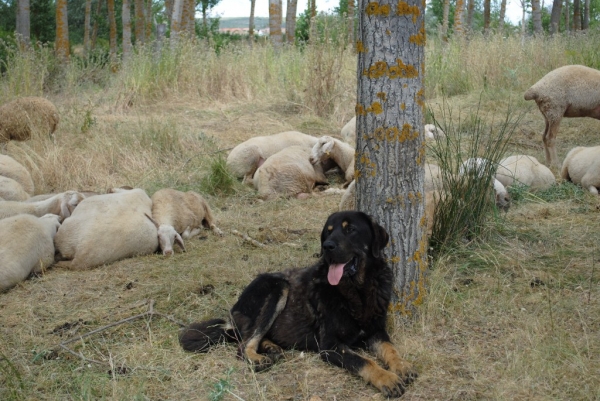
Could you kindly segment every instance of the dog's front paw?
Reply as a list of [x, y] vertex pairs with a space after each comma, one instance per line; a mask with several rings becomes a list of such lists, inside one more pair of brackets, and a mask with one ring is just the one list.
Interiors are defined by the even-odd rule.
[[260, 372], [265, 370], [269, 368], [273, 365], [273, 361], [270, 357], [262, 355], [260, 357], [249, 361], [253, 370], [256, 372]]
[[418, 376], [416, 369], [408, 362], [402, 360], [398, 363], [396, 363], [394, 367], [389, 368], [400, 377], [402, 378], [405, 385], [408, 385], [415, 381]]
[[395, 398], [399, 397], [403, 395], [405, 391], [405, 383], [403, 379], [397, 375], [393, 373], [388, 371], [382, 370], [378, 376], [374, 378], [372, 384], [376, 387], [382, 392], [385, 397], [391, 398]]

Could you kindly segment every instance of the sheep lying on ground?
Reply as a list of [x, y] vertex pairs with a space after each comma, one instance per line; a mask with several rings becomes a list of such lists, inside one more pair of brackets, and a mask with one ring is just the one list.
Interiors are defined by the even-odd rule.
[[310, 161], [311, 148], [303, 146], [293, 146], [282, 150], [268, 158], [256, 171], [253, 178], [253, 185], [258, 191], [259, 196], [263, 199], [270, 199], [280, 196], [295, 196], [299, 198], [307, 197], [312, 191], [316, 184], [326, 184], [327, 180], [319, 163], [313, 165]]
[[152, 201], [143, 189], [135, 189], [116, 193], [111, 193], [89, 197], [82, 201], [69, 218], [64, 221], [55, 238], [55, 245], [61, 261], [58, 265], [74, 269], [84, 269], [111, 263], [125, 258], [154, 253], [158, 248], [157, 228], [147, 216], [151, 216]]
[[[495, 176], [495, 169], [491, 166], [489, 166], [489, 161], [482, 158], [470, 158], [462, 163], [462, 164], [459, 168], [459, 175], [474, 174], [482, 178], [484, 174], [489, 173]], [[495, 193], [495, 202], [497, 207], [506, 211], [510, 208], [510, 197], [507, 190], [501, 182], [495, 178], [493, 178], [493, 186]]]
[[559, 166], [559, 160], [556, 152], [555, 141], [559, 126], [563, 117], [588, 117], [600, 119], [600, 71], [581, 65], [568, 65], [556, 69], [548, 73], [526, 91], [524, 95], [525, 100], [535, 100], [545, 119], [545, 129], [543, 135], [543, 141], [546, 157], [547, 165]]
[[563, 163], [561, 173], [562, 178], [576, 183], [589, 190], [591, 193], [598, 194], [600, 189], [600, 145], [593, 147], [577, 147], [570, 150], [567, 155]]
[[227, 158], [226, 164], [229, 170], [235, 177], [244, 179], [244, 181], [250, 181], [258, 167], [262, 165], [267, 158], [284, 149], [291, 146], [304, 146], [310, 148], [316, 143], [317, 138], [295, 131], [288, 131], [272, 135], [253, 137], [233, 148]]
[[29, 199], [29, 194], [26, 193], [21, 185], [13, 179], [6, 177], [0, 175], [0, 197], [8, 201], [23, 201]]
[[[356, 117], [353, 117], [341, 130], [341, 136], [343, 141], [354, 146], [356, 142]], [[445, 137], [445, 133], [438, 127], [433, 124], [425, 124], [424, 129], [425, 139], [435, 139]]]
[[57, 194], [45, 200], [36, 202], [24, 202], [8, 201], [0, 202], [0, 218], [4, 218], [21, 214], [29, 214], [40, 217], [46, 214], [55, 214], [60, 216], [61, 220], [70, 217], [77, 205], [85, 198], [81, 194], [75, 191], [67, 191], [63, 193]]
[[515, 183], [528, 186], [532, 191], [543, 190], [550, 188], [556, 181], [555, 176], [549, 168], [542, 164], [534, 156], [520, 155], [515, 155], [506, 158], [499, 162], [495, 178], [507, 188]]
[[188, 239], [200, 233], [203, 226], [212, 230], [214, 234], [221, 236], [223, 233], [214, 223], [214, 218], [211, 210], [208, 204], [204, 198], [196, 192], [190, 191], [185, 193], [177, 190], [166, 188], [155, 192], [151, 198], [152, 202], [152, 216], [158, 231], [158, 237], [159, 245], [164, 255], [171, 255], [173, 252], [173, 246], [176, 242], [185, 252], [184, 239]]
[[31, 176], [28, 170], [21, 164], [8, 155], [4, 155], [0, 154], [0, 176], [8, 177], [14, 180], [20, 184], [26, 193], [31, 197], [34, 193], [34, 184]]
[[345, 184], [347, 185], [354, 179], [355, 151], [353, 147], [344, 142], [329, 136], [321, 136], [312, 148], [310, 156], [310, 161], [313, 165], [319, 163], [323, 164], [330, 160], [334, 162], [344, 173], [345, 179]]
[[10, 140], [23, 141], [30, 139], [33, 131], [48, 135], [54, 133], [59, 122], [59, 117], [58, 112], [54, 104], [45, 98], [37, 97], [22, 97], [0, 106], [0, 143], [7, 142]]
[[40, 273], [54, 262], [55, 249], [53, 240], [60, 225], [59, 216], [51, 214], [45, 215], [40, 218], [25, 214], [21, 214], [0, 220], [0, 291], [10, 288], [26, 278], [32, 273]]

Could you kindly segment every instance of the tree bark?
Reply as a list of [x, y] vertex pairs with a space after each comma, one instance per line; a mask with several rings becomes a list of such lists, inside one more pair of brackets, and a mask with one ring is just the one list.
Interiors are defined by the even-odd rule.
[[483, 14], [484, 20], [484, 25], [483, 29], [485, 34], [489, 33], [490, 28], [491, 18], [491, 0], [484, 0], [484, 10]]
[[170, 36], [171, 40], [171, 44], [174, 45], [179, 38], [181, 28], [183, 5], [184, 0], [174, 0], [173, 7], [173, 12], [171, 20], [171, 32]]
[[353, 0], [348, 0], [347, 5], [347, 9], [348, 31], [348, 43], [352, 44], [352, 46], [355, 42], [355, 1]]
[[87, 56], [90, 50], [91, 34], [91, 18], [92, 0], [86, 0], [85, 6], [84, 29], [84, 44], [83, 42], [84, 50], [84, 55]]
[[145, 40], [146, 42], [150, 41], [150, 40], [152, 36], [153, 20], [152, 7], [152, 0], [146, 0], [146, 7], [144, 12], [145, 28]]
[[253, 38], [254, 34], [255, 24], [255, 20], [254, 16], [255, 12], [255, 6], [256, 0], [250, 0], [251, 4], [250, 16], [249, 21], [249, 34], [250, 38]]
[[107, 6], [109, 22], [109, 43], [110, 53], [111, 69], [116, 73], [117, 57], [117, 29], [115, 13], [115, 0], [107, 0]]
[[282, 32], [281, 28], [282, 18], [282, 11], [281, 0], [269, 0], [269, 18], [270, 38], [273, 45], [275, 49], [281, 48], [282, 44]]
[[290, 44], [294, 44], [295, 38], [296, 17], [297, 9], [297, 0], [287, 0], [286, 19], [286, 42]]
[[443, 0], [443, 6], [442, 27], [442, 32], [441, 32], [443, 40], [447, 40], [447, 39], [449, 24], [449, 16], [450, 0]]
[[[93, 27], [92, 32], [90, 47], [90, 51], [91, 50], [95, 49], [96, 45], [98, 29], [98, 19], [99, 18], [95, 18]], [[95, 12], [96, 17], [97, 17], [102, 14], [101, 13], [102, 0], [98, 0], [97, 2], [96, 13]]]
[[183, 0], [183, 8], [181, 20], [181, 30], [185, 32], [188, 37], [193, 37], [195, 33], [195, 0]]
[[581, 1], [579, 0], [573, 0], [573, 30], [576, 31], [581, 30]]
[[549, 31], [551, 35], [559, 32], [562, 7], [562, 0], [554, 0], [553, 3], [551, 14]]
[[505, 18], [506, 14], [506, 10], [507, 0], [501, 0], [499, 15], [499, 23], [498, 27], [500, 32], [503, 33], [504, 31]]
[[16, 31], [17, 35], [17, 39], [20, 46], [24, 48], [29, 47], [30, 43], [30, 0], [18, 0], [17, 5]]
[[565, 6], [564, 10], [565, 14], [565, 30], [567, 31], [571, 31], [572, 29], [572, 27], [570, 21], [570, 5], [569, 0], [565, 0]]
[[136, 45], [143, 45], [145, 42], [145, 11], [144, 0], [134, 0], [135, 16], [135, 41]]
[[463, 35], [463, 27], [462, 20], [464, 9], [464, 0], [456, 0], [456, 2], [454, 14], [454, 28], [453, 26], [454, 34], [458, 37], [462, 37]]
[[58, 59], [63, 62], [68, 61], [70, 54], [68, 23], [68, 19], [67, 0], [56, 0], [56, 52]]
[[534, 33], [536, 36], [542, 34], [541, 10], [540, 5], [540, 0], [531, 0], [532, 13], [533, 27]]
[[122, 12], [121, 16], [122, 22], [122, 49], [123, 53], [122, 57], [124, 62], [130, 58], [132, 50], [132, 42], [131, 38], [132, 34], [131, 29], [131, 5], [129, 0], [122, 0]]
[[467, 9], [466, 28], [465, 28], [467, 32], [472, 32], [473, 28], [473, 18], [475, 2], [474, 0], [467, 0]]
[[393, 310], [409, 315], [413, 314], [425, 295], [425, 287], [427, 239], [424, 227], [424, 175], [425, 147], [423, 130], [424, 100], [424, 65], [425, 27], [424, 22], [425, 2], [418, 0], [395, 1], [383, 0], [377, 3], [361, 0], [358, 7], [359, 13], [357, 91], [358, 102], [356, 106], [357, 124], [356, 165], [355, 172], [357, 209], [374, 217], [387, 231], [391, 240], [385, 251], [395, 276]]
[[589, 28], [590, 12], [590, 0], [584, 0], [584, 10], [582, 24], [582, 29], [586, 30]]

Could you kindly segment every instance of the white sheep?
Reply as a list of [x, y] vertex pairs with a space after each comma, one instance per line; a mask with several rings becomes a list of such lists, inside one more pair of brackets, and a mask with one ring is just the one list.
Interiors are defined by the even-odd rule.
[[[484, 175], [490, 173], [493, 177], [495, 174], [495, 170], [494, 166], [491, 166], [488, 160], [481, 158], [470, 158], [462, 163], [459, 169], [459, 175], [475, 174], [479, 177], [483, 177]], [[510, 206], [510, 197], [507, 190], [501, 182], [494, 177], [493, 180], [493, 186], [495, 194], [495, 202], [497, 207], [506, 211]]]
[[549, 168], [539, 162], [535, 157], [526, 155], [514, 155], [506, 158], [500, 161], [497, 169], [495, 178], [502, 183], [506, 188], [516, 183], [527, 186], [533, 191], [549, 189], [556, 181], [555, 176]]
[[593, 147], [575, 147], [569, 151], [562, 165], [561, 174], [562, 178], [579, 184], [594, 194], [598, 194], [600, 189], [600, 145]]
[[5, 200], [12, 201], [23, 201], [28, 199], [29, 195], [18, 182], [10, 178], [0, 175], [0, 197]]
[[329, 160], [333, 161], [344, 173], [345, 183], [347, 185], [354, 179], [355, 149], [351, 146], [344, 142], [329, 136], [321, 136], [311, 150], [310, 161], [313, 165], [319, 163], [324, 164]]
[[559, 160], [556, 152], [555, 141], [562, 117], [588, 117], [600, 119], [600, 71], [581, 65], [568, 65], [556, 69], [548, 73], [527, 90], [524, 95], [525, 100], [535, 100], [545, 119], [545, 129], [543, 135], [543, 142], [545, 150], [546, 164], [559, 167]]
[[165, 188], [155, 192], [151, 198], [152, 202], [152, 218], [157, 228], [159, 245], [164, 255], [171, 255], [173, 252], [173, 246], [176, 242], [185, 252], [184, 239], [188, 239], [200, 233], [203, 227], [211, 229], [215, 235], [223, 236], [222, 232], [215, 224], [213, 214], [206, 200], [199, 194], [193, 191], [183, 192], [169, 188]]
[[121, 192], [98, 195], [87, 198], [81, 202], [70, 217], [64, 221], [55, 238], [55, 245], [61, 261], [58, 265], [74, 269], [84, 269], [111, 263], [129, 257], [154, 253], [158, 248], [157, 228], [147, 216], [151, 216], [152, 201], [143, 189], [138, 188]]
[[34, 184], [31, 176], [28, 170], [21, 164], [11, 157], [7, 155], [0, 154], [0, 176], [8, 177], [18, 182], [29, 196], [33, 196], [34, 192]]
[[316, 184], [326, 184], [327, 180], [319, 163], [313, 165], [310, 161], [311, 149], [304, 146], [293, 146], [284, 149], [268, 158], [256, 171], [252, 181], [254, 186], [258, 191], [259, 196], [263, 199], [271, 199], [278, 196], [295, 196], [299, 198], [304, 198], [311, 194], [313, 189]]
[[0, 218], [4, 218], [21, 214], [30, 214], [39, 217], [49, 213], [59, 215], [61, 219], [65, 219], [69, 217], [80, 202], [84, 199], [83, 195], [75, 191], [67, 191], [55, 195], [45, 200], [34, 202], [26, 202], [8, 201], [0, 202]]
[[[349, 121], [347, 122], [341, 130], [340, 134], [343, 141], [354, 146], [356, 142], [356, 117], [354, 117]], [[440, 138], [445, 137], [445, 134], [441, 128], [437, 127], [433, 124], [427, 124], [423, 126], [424, 130], [424, 134], [426, 139], [436, 139]]]
[[40, 218], [26, 214], [21, 214], [0, 220], [0, 292], [17, 284], [26, 278], [32, 273], [40, 273], [53, 264], [55, 249], [53, 240], [60, 225], [59, 216], [52, 214], [45, 215]]
[[236, 178], [243, 178], [245, 182], [250, 182], [256, 170], [267, 158], [284, 149], [290, 146], [304, 146], [310, 148], [316, 143], [317, 138], [311, 136], [297, 131], [289, 131], [271, 135], [253, 137], [234, 147], [228, 155], [226, 163], [228, 169]]

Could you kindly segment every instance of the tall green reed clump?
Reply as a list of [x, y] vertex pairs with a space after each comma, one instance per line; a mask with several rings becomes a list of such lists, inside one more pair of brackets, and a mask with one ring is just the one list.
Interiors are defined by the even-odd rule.
[[[433, 116], [435, 123], [443, 129], [447, 136], [438, 139], [429, 146], [429, 151], [442, 170], [442, 187], [439, 193], [439, 202], [435, 212], [433, 228], [430, 243], [436, 253], [443, 253], [463, 243], [481, 238], [488, 218], [495, 213], [496, 209], [493, 193], [493, 182], [497, 165], [504, 155], [510, 140], [521, 118], [509, 109], [503, 121], [497, 122], [486, 122], [479, 114], [479, 110], [463, 119], [459, 117], [458, 122], [454, 124], [450, 110], [444, 107], [439, 121]], [[467, 169], [467, 173], [459, 174], [461, 165], [471, 158], [482, 158], [488, 161], [475, 168]]]

